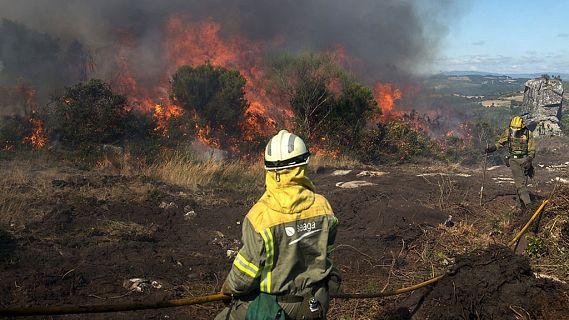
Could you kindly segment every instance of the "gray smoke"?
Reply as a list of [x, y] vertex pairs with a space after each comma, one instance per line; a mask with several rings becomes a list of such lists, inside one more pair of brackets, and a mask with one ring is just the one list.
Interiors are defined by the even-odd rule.
[[[137, 75], [148, 79], [155, 78], [165, 67], [161, 43], [165, 22], [173, 15], [178, 15], [189, 21], [208, 19], [221, 23], [224, 36], [237, 34], [252, 40], [269, 42], [279, 38], [284, 40], [279, 50], [293, 51], [329, 51], [340, 45], [344, 47], [347, 55], [353, 59], [352, 67], [356, 73], [368, 82], [375, 80], [394, 81], [411, 76], [417, 70], [424, 70], [436, 55], [439, 43], [446, 32], [448, 20], [455, 15], [457, 6], [453, 0], [424, 1], [416, 0], [311, 0], [297, 1], [275, 0], [241, 0], [237, 1], [219, 0], [162, 0], [49, 0], [0, 0], [0, 17], [14, 21], [37, 33], [36, 38], [43, 34], [59, 45], [58, 51], [44, 43], [44, 47], [30, 45], [27, 50], [49, 51], [42, 53], [58, 63], [64, 63], [66, 50], [74, 40], [83, 45], [96, 60], [96, 72], [92, 75], [107, 79], [111, 78], [116, 69], [109, 61], [114, 61], [117, 41], [124, 31], [133, 38], [133, 57], [140, 68]], [[15, 77], [21, 68], [23, 77], [36, 73], [50, 73], [39, 78], [45, 79], [54, 78], [53, 74], [60, 66], [37, 61], [28, 66], [11, 66], [9, 61], [20, 62], [11, 55], [22, 55], [21, 48], [6, 45], [0, 36], [0, 59], [5, 67], [0, 76], [6, 78], [6, 70], [16, 70], [9, 75]], [[76, 43], [74, 55], [80, 57], [83, 52]]]

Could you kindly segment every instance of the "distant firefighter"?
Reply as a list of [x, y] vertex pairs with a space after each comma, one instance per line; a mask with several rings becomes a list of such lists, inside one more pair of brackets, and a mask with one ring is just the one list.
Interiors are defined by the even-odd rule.
[[511, 168], [513, 177], [517, 191], [518, 203], [521, 209], [524, 210], [532, 204], [531, 199], [527, 187], [527, 177], [533, 177], [533, 168], [532, 161], [535, 156], [535, 149], [533, 137], [533, 133], [526, 127], [521, 117], [517, 116], [512, 118], [508, 129], [506, 129], [496, 144], [488, 147], [484, 152], [491, 153], [507, 145], [509, 150], [509, 154], [506, 160], [506, 165]]
[[271, 138], [265, 149], [266, 191], [245, 217], [242, 227], [242, 246], [222, 287], [222, 293], [233, 296], [232, 302], [214, 319], [218, 320], [271, 319], [325, 319], [329, 304], [329, 294], [338, 290], [340, 283], [340, 276], [330, 257], [333, 247], [338, 222], [327, 200], [322, 196], [315, 193], [313, 184], [304, 174], [311, 155], [301, 138], [285, 130], [281, 130], [277, 135]]

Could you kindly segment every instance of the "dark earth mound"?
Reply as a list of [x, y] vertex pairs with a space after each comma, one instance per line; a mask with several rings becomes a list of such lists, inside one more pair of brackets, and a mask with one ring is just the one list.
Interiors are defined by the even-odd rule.
[[565, 319], [569, 311], [569, 300], [566, 295], [567, 286], [561, 283], [547, 279], [536, 278], [526, 257], [516, 255], [509, 249], [502, 246], [494, 245], [485, 250], [480, 250], [456, 258], [456, 263], [447, 276], [431, 288], [424, 289], [412, 295], [395, 308], [389, 310], [378, 317], [380, 319]]

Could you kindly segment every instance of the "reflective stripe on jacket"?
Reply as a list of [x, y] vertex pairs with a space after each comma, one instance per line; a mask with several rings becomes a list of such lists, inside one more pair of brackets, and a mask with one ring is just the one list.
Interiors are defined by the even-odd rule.
[[533, 159], [535, 156], [535, 148], [533, 138], [533, 133], [528, 129], [524, 128], [524, 133], [519, 137], [511, 137], [509, 128], [503, 132], [495, 146], [499, 149], [507, 145], [508, 145], [509, 153], [513, 155], [520, 156], [528, 156]]
[[315, 193], [313, 184], [305, 175], [306, 165], [292, 168], [266, 172], [266, 191], [256, 204], [251, 209], [244, 220], [242, 228], [242, 238], [243, 246], [235, 259], [226, 281], [229, 288], [236, 296], [258, 290], [270, 294], [279, 294], [302, 295], [317, 287], [323, 286], [328, 275], [332, 273], [339, 277], [338, 272], [333, 266], [330, 256], [335, 238], [338, 221], [334, 215], [328, 201], [322, 196]]

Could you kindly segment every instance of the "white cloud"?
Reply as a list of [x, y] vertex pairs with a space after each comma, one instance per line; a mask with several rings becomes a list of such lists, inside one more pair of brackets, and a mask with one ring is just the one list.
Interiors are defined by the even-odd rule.
[[569, 56], [556, 54], [554, 59], [551, 55], [540, 55], [535, 52], [529, 52], [525, 52], [522, 56], [516, 57], [500, 55], [491, 56], [486, 54], [470, 55], [466, 55], [454, 57], [441, 57], [434, 62], [434, 70], [442, 70], [446, 71], [459, 70], [474, 70], [502, 73], [529, 73], [550, 72], [569, 73]]

